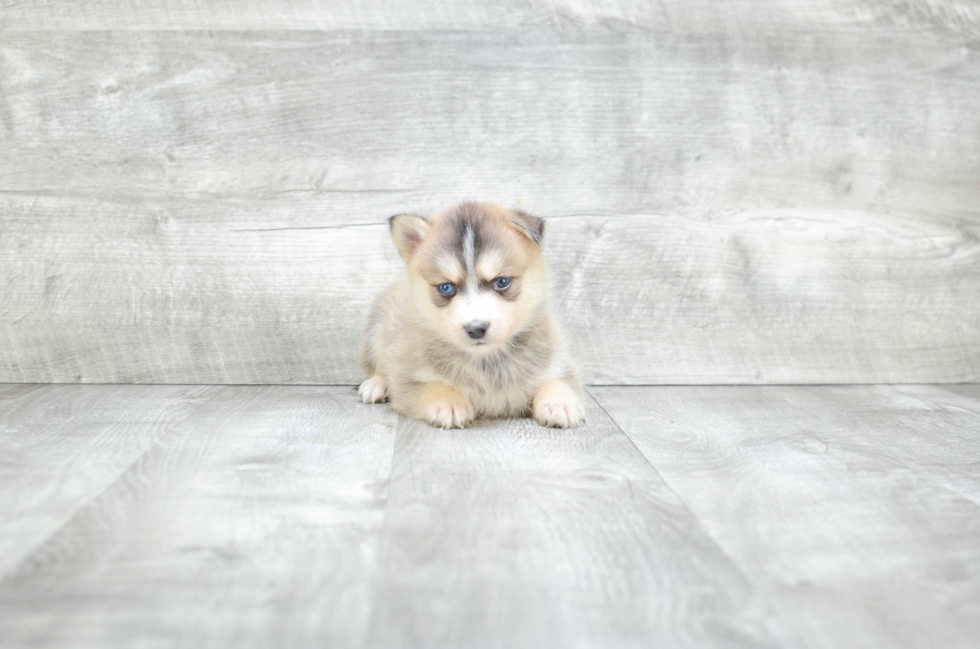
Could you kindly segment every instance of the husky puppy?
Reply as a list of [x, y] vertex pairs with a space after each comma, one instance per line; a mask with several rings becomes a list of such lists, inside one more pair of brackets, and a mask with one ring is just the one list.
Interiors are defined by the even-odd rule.
[[546, 268], [540, 249], [546, 224], [542, 219], [496, 205], [469, 202], [427, 218], [403, 213], [389, 218], [392, 239], [408, 267], [407, 276], [393, 283], [378, 296], [370, 314], [361, 359], [370, 377], [358, 386], [364, 403], [377, 403], [388, 399], [396, 411], [442, 428], [465, 427], [477, 417], [532, 416], [543, 427], [575, 427], [584, 421], [582, 390], [576, 371], [565, 352], [550, 306]]

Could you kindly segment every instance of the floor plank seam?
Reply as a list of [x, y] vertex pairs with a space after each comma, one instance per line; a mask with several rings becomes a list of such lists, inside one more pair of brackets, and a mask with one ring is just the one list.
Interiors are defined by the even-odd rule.
[[180, 427], [186, 422], [203, 406], [211, 400], [213, 396], [207, 398], [189, 408], [186, 416], [178, 422], [174, 423], [172, 429], [161, 434], [159, 440], [150, 445], [131, 462], [123, 468], [101, 489], [94, 493], [91, 497], [81, 504], [54, 529], [37, 542], [33, 547], [16, 562], [0, 573], [0, 586], [9, 579], [15, 576], [22, 566], [30, 560], [68, 526], [119, 483], [119, 481], [143, 461], [146, 457], [160, 449], [167, 440], [180, 432]]
[[[666, 479], [615, 418], [611, 416], [599, 400], [590, 391], [585, 391], [597, 406], [601, 409], [620, 432], [660, 479], [666, 487], [675, 497], [705, 535], [715, 546], [720, 553], [760, 596], [763, 592], [761, 585], [755, 582], [744, 569], [729, 553], [720, 542], [707, 528], [677, 491]], [[625, 386], [608, 386], [612, 387], [627, 387]]]
[[134, 461], [123, 468], [100, 490], [94, 493], [91, 497], [81, 504], [67, 517], [41, 539], [24, 555], [0, 574], [0, 586], [16, 575], [21, 568], [42, 550], [68, 526], [74, 522], [82, 514], [114, 487], [122, 477], [126, 475], [150, 453], [156, 449], [159, 445], [153, 445], [137, 457]]

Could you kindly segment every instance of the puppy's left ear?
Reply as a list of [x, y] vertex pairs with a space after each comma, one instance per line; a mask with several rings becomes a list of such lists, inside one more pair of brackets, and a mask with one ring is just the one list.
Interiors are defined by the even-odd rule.
[[533, 216], [519, 210], [512, 210], [509, 219], [510, 223], [515, 226], [522, 233], [538, 245], [542, 244], [545, 227], [545, 220], [541, 218]]
[[412, 257], [429, 232], [431, 225], [427, 219], [413, 214], [398, 214], [388, 219], [393, 240], [402, 257], [406, 263], [410, 263]]

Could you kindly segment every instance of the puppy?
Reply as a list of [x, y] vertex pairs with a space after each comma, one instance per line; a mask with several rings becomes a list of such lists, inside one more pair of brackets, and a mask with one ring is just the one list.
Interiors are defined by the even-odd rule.
[[547, 274], [540, 248], [545, 228], [545, 220], [496, 205], [468, 202], [427, 218], [406, 213], [389, 218], [391, 235], [408, 268], [407, 276], [393, 283], [378, 296], [369, 317], [361, 358], [370, 378], [359, 385], [359, 395], [366, 404], [389, 400], [396, 411], [442, 428], [465, 427], [477, 417], [533, 416], [540, 425], [561, 428], [579, 426], [584, 420], [582, 390], [577, 373], [566, 354], [550, 307]]

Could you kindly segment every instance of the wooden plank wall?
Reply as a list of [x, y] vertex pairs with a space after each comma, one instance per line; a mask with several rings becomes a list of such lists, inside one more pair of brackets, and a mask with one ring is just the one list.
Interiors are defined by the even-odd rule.
[[402, 269], [383, 222], [389, 214], [406, 211], [428, 212], [469, 197], [518, 206], [551, 219], [546, 243], [560, 316], [587, 380], [598, 384], [917, 382], [980, 382], [980, 6], [970, 0], [673, 1], [648, 3], [583, 0], [427, 3], [296, 0], [24, 3], [0, 0], [0, 382], [351, 383], [362, 378], [355, 359], [364, 313], [373, 294]]

